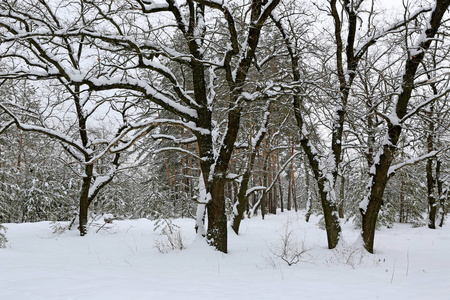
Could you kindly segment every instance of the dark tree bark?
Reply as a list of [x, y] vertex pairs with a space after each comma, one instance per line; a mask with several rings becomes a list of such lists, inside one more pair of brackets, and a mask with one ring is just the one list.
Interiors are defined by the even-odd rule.
[[344, 217], [344, 209], [345, 191], [345, 177], [346, 176], [342, 175], [340, 176], [341, 180], [340, 189], [340, 194], [339, 211], [338, 209], [339, 214], [339, 218], [343, 219]]
[[293, 173], [292, 190], [292, 195], [294, 204], [294, 208], [295, 212], [298, 212], [299, 208], [299, 205], [297, 197], [296, 186], [295, 180], [295, 176]]
[[273, 187], [269, 192], [269, 212], [272, 214], [276, 214], [277, 207], [278, 203], [277, 191], [276, 184], [278, 180], [276, 180], [276, 170], [275, 159], [275, 155], [271, 154], [270, 156], [271, 170], [269, 174], [269, 182], [274, 185], [274, 189]]
[[80, 235], [83, 236], [87, 234], [88, 213], [89, 201], [88, 203], [89, 194], [93, 173], [93, 167], [94, 166], [90, 165], [85, 167], [85, 177], [83, 177], [79, 200], [79, 206], [80, 204], [79, 213], [79, 227]]
[[405, 199], [404, 188], [405, 182], [403, 176], [401, 176], [400, 183], [400, 196], [399, 194], [400, 202], [399, 219], [399, 223], [405, 223], [407, 219], [406, 217], [405, 206]]
[[[427, 191], [428, 215], [428, 227], [431, 229], [435, 229], [436, 225], [437, 203], [435, 195], [435, 188], [436, 184], [439, 180], [439, 174], [438, 174], [440, 167], [437, 162], [439, 160], [435, 158], [428, 158], [426, 165]], [[436, 133], [436, 129], [434, 117], [435, 111], [435, 103], [432, 103], [428, 111], [426, 111], [426, 115], [428, 118], [427, 122], [428, 122], [426, 145], [428, 153], [436, 150]], [[439, 94], [437, 86], [435, 82], [431, 79], [431, 74], [427, 73], [427, 79], [431, 82], [430, 86], [434, 95], [436, 96]], [[436, 167], [435, 169], [437, 175], [433, 176], [433, 163], [436, 159]], [[433, 59], [433, 68], [437, 68], [437, 63], [435, 59]], [[436, 44], [435, 49], [436, 51], [437, 46]], [[427, 67], [423, 64], [425, 69]], [[438, 193], [439, 196], [439, 190]]]
[[[290, 164], [289, 175], [288, 193], [287, 206], [287, 210], [290, 211], [292, 207], [292, 200], [293, 190], [294, 170], [294, 161], [292, 160]], [[290, 155], [292, 156], [294, 152], [294, 147], [295, 146], [291, 145], [292, 141], [292, 139], [289, 139], [290, 143]]]
[[309, 222], [310, 217], [312, 214], [313, 210], [312, 195], [310, 187], [310, 180], [309, 171], [307, 170], [307, 166], [305, 161], [304, 160], [305, 177], [305, 181], [307, 197], [306, 204], [306, 214], [305, 216], [306, 222]]
[[211, 195], [213, 200], [207, 204], [207, 210], [208, 222], [207, 237], [208, 243], [213, 246], [219, 251], [227, 253], [227, 220], [225, 212], [225, 207], [224, 186], [226, 182], [223, 178], [219, 177], [215, 177], [212, 183], [212, 190]]
[[437, 186], [437, 190], [439, 197], [440, 208], [439, 209], [439, 219], [440, 217], [439, 227], [442, 227], [444, 222], [446, 211], [446, 209], [445, 204], [448, 197], [448, 190], [443, 188], [443, 181], [440, 172], [441, 166], [441, 162], [439, 158], [438, 157], [436, 164], [436, 170]]
[[278, 179], [277, 184], [279, 189], [280, 201], [280, 206], [281, 212], [284, 212], [284, 204], [283, 193], [281, 179]]
[[[427, 200], [429, 213], [428, 216], [428, 226], [431, 230], [436, 228], [435, 222], [436, 218], [437, 207], [436, 200], [434, 193], [435, 183], [435, 179], [433, 175], [433, 164], [434, 158], [427, 158], [426, 168], [427, 190]], [[434, 124], [433, 120], [430, 120], [428, 125], [427, 142], [427, 149], [430, 154], [434, 149]], [[433, 114], [433, 105], [431, 105], [428, 115], [431, 118]]]

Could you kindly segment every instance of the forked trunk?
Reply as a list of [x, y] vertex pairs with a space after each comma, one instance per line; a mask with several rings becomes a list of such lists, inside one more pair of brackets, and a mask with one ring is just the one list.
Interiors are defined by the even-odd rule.
[[[388, 179], [388, 171], [394, 156], [396, 147], [392, 145], [385, 145], [383, 149], [383, 153], [380, 157], [380, 162], [376, 167], [376, 173], [371, 175], [373, 176], [371, 189], [370, 189], [369, 193], [360, 205], [360, 209], [362, 217], [362, 229], [361, 234], [364, 244], [365, 249], [370, 253], [374, 253], [373, 249], [377, 218], [383, 202], [383, 195]], [[396, 145], [397, 139], [392, 139], [392, 140]], [[399, 131], [398, 133], [397, 137], [398, 139]]]
[[234, 213], [233, 218], [231, 226], [233, 230], [236, 234], [239, 234], [239, 228], [244, 215], [245, 210], [248, 205], [248, 197], [247, 192], [249, 181], [251, 175], [249, 171], [248, 171], [244, 173], [243, 178], [239, 187], [239, 190], [237, 196], [237, 204], [235, 208], [236, 210], [235, 215]]
[[[374, 202], [368, 208], [366, 213], [362, 215], [362, 236], [364, 244], [365, 249], [370, 253], [374, 253], [374, 238], [375, 234], [376, 226], [379, 210], [380, 210]], [[381, 207], [381, 204], [378, 206]]]

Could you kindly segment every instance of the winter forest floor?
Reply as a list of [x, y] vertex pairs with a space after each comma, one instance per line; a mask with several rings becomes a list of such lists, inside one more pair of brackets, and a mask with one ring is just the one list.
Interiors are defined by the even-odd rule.
[[[313, 217], [309, 223], [305, 222], [303, 213], [290, 213], [266, 216], [266, 221], [258, 217], [243, 221], [241, 235], [237, 236], [229, 230], [229, 254], [222, 254], [205, 245], [204, 241], [195, 237], [193, 220], [183, 219], [174, 221], [179, 225], [187, 248], [181, 251], [177, 250], [162, 254], [155, 245], [165, 246], [164, 236], [153, 230], [155, 224], [147, 219], [115, 221], [99, 230], [92, 228], [87, 236], [79, 238], [77, 230], [54, 234], [49, 222], [18, 224], [6, 224], [8, 243], [6, 249], [0, 249], [0, 299], [8, 300], [57, 299], [103, 299], [108, 300], [123, 299], [295, 299], [409, 299], [450, 299], [450, 225], [432, 231], [426, 227], [414, 228], [405, 224], [395, 224], [393, 229], [380, 228], [376, 236], [376, 254], [371, 255], [354, 246], [358, 233], [350, 223], [343, 226], [345, 242], [336, 250], [327, 250], [325, 232], [317, 227], [318, 217]], [[282, 249], [291, 250], [291, 256], [284, 257], [289, 261], [295, 259], [295, 254], [301, 253], [299, 262], [290, 266], [282, 260]], [[283, 247], [283, 236], [285, 240], [287, 247]]]

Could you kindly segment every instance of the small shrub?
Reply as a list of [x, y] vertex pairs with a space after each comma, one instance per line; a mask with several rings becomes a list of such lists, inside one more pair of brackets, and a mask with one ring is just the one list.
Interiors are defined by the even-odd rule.
[[156, 221], [154, 230], [161, 228], [161, 235], [159, 239], [155, 239], [155, 246], [160, 253], [167, 253], [173, 250], [182, 250], [186, 248], [185, 246], [183, 237], [181, 233], [181, 229], [169, 219], [161, 218]]
[[343, 264], [351, 266], [354, 270], [357, 266], [366, 264], [365, 258], [371, 258], [367, 254], [368, 252], [363, 248], [361, 244], [357, 243], [350, 245], [341, 240], [336, 248], [332, 249], [331, 252], [333, 255], [325, 259], [325, 263], [328, 265], [341, 265]]
[[51, 224], [50, 222], [50, 227], [53, 231], [53, 234], [58, 235], [62, 234], [63, 233], [68, 229], [68, 225], [64, 225], [59, 222], [52, 222]]
[[423, 227], [427, 225], [423, 220], [418, 220], [412, 223], [412, 227], [415, 228]]
[[8, 241], [5, 235], [7, 230], [7, 228], [0, 224], [0, 248], [5, 248]]
[[284, 262], [289, 266], [296, 264], [301, 261], [304, 261], [303, 257], [309, 249], [306, 249], [304, 241], [299, 242], [297, 237], [295, 233], [290, 220], [288, 220], [284, 225], [283, 231], [281, 235], [278, 243], [272, 244], [269, 248], [271, 255], [266, 259], [268, 263], [274, 267], [276, 266], [276, 261], [280, 260]]
[[114, 215], [110, 214], [104, 214], [103, 217], [105, 223], [113, 223], [113, 222], [115, 219]]

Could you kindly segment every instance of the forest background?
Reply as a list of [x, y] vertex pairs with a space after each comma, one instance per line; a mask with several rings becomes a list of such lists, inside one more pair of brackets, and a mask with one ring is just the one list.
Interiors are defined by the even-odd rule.
[[395, 221], [433, 229], [444, 224], [449, 181], [448, 144], [449, 109], [448, 0], [404, 2], [401, 10], [385, 11], [377, 1], [350, 0], [308, 1], [229, 1], [190, 0], [185, 2], [167, 1], [4, 0], [0, 5], [0, 119], [0, 223], [72, 220], [68, 227], [78, 228], [82, 236], [88, 233], [91, 221], [110, 213], [113, 219], [147, 218], [168, 223], [171, 218], [194, 218], [196, 233], [219, 251], [228, 252], [228, 232], [230, 228], [238, 235], [242, 218], [305, 209], [308, 219], [311, 214], [321, 214], [329, 249], [339, 245], [343, 223], [351, 221], [361, 228], [361, 240], [366, 250], [373, 253], [375, 232], [378, 225], [391, 226]]

